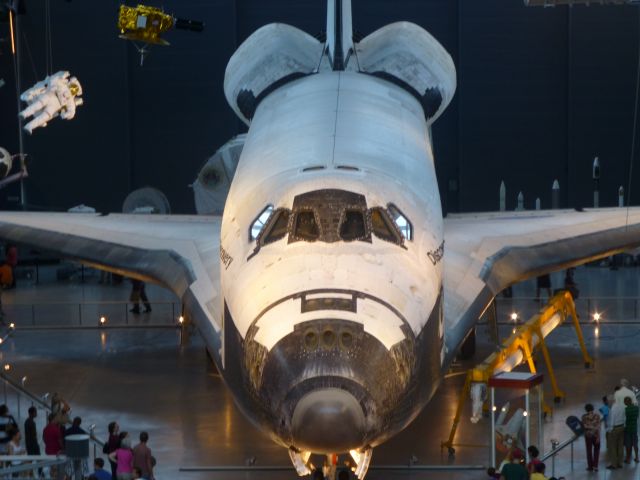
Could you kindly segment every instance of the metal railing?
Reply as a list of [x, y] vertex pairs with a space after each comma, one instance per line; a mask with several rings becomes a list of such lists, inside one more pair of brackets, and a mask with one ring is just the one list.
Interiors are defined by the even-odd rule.
[[172, 301], [156, 302], [150, 302], [151, 312], [145, 313], [143, 308], [139, 314], [131, 313], [132, 303], [124, 301], [91, 301], [84, 302], [3, 303], [2, 307], [5, 322], [11, 322], [21, 329], [64, 328], [103, 328], [142, 327], [146, 328], [163, 327], [175, 327], [179, 325], [178, 321], [183, 312], [181, 303]]
[[[594, 314], [599, 313], [599, 324], [627, 324], [640, 323], [640, 297], [617, 297], [580, 297], [574, 301], [581, 324], [594, 324]], [[531, 297], [516, 297], [508, 298], [496, 296], [496, 305], [497, 319], [499, 324], [512, 324], [511, 315], [515, 312], [521, 318], [528, 318], [538, 310], [547, 300], [546, 296], [542, 299]]]
[[561, 443], [557, 440], [553, 439], [551, 441], [552, 449], [548, 452], [542, 455], [543, 456], [539, 459], [543, 462], [550, 458], [552, 462], [551, 465], [551, 476], [555, 476], [555, 464], [556, 456], [563, 450], [568, 446], [570, 447], [570, 459], [571, 471], [575, 470], [574, 469], [574, 444], [576, 440], [581, 437], [575, 435]]
[[[184, 466], [179, 469], [180, 472], [189, 472], [193, 473], [198, 472], [227, 473], [237, 472], [244, 473], [295, 472], [292, 465], [221, 465], [217, 466]], [[385, 471], [408, 472], [454, 472], [477, 471], [485, 471], [487, 467], [482, 465], [431, 465], [410, 464], [406, 465], [371, 465], [368, 470], [371, 471]]]
[[[18, 420], [17, 420], [20, 425], [22, 420], [21, 415], [22, 397], [25, 397], [27, 403], [47, 412], [47, 417], [51, 410], [51, 406], [44, 399], [49, 397], [48, 393], [41, 397], [27, 390], [24, 386], [23, 381], [19, 382], [14, 379], [5, 371], [0, 370], [0, 379], [3, 384], [4, 404], [10, 404], [7, 387], [15, 393], [16, 397], [15, 401]], [[91, 458], [96, 458], [98, 452], [102, 452], [102, 449], [105, 443], [94, 435], [94, 426], [93, 423], [89, 429], [89, 439], [92, 446], [92, 454]], [[25, 458], [23, 455], [21, 458]]]
[[[70, 470], [69, 465], [72, 460], [63, 455], [56, 456], [48, 455], [0, 455], [0, 476], [3, 478], [9, 478], [16, 474], [26, 472], [30, 472], [32, 477], [47, 480], [64, 480], [66, 471]], [[52, 475], [51, 467], [58, 467], [53, 477]], [[42, 472], [42, 477], [38, 474]], [[4, 462], [12, 462], [11, 464]]]

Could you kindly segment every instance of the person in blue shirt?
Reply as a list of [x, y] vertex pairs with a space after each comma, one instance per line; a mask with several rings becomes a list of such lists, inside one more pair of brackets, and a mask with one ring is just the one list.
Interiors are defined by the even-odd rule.
[[94, 467], [95, 471], [93, 473], [97, 480], [111, 480], [112, 476], [111, 472], [104, 470], [104, 460], [99, 457], [94, 459]]
[[607, 396], [603, 396], [602, 399], [603, 405], [599, 407], [599, 411], [601, 415], [602, 419], [605, 424], [605, 426], [608, 426], [608, 423], [607, 423], [610, 410], [609, 402]]

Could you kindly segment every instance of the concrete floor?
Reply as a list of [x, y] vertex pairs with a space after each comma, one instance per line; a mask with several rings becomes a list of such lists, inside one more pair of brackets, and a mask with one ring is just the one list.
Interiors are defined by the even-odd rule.
[[[106, 438], [106, 424], [115, 419], [136, 438], [142, 429], [150, 433], [150, 446], [158, 460], [156, 478], [193, 480], [216, 479], [296, 479], [292, 470], [278, 472], [220, 473], [179, 471], [181, 467], [224, 465], [244, 465], [247, 459], [255, 456], [257, 465], [289, 465], [288, 454], [257, 430], [239, 413], [222, 381], [210, 364], [201, 341], [195, 335], [187, 346], [180, 346], [179, 331], [169, 328], [112, 329], [107, 330], [47, 329], [21, 330], [20, 325], [54, 325], [77, 322], [67, 318], [82, 304], [109, 302], [119, 307], [109, 320], [118, 323], [116, 316], [124, 314], [129, 286], [98, 286], [96, 277], [87, 277], [87, 283], [47, 281], [41, 277], [42, 283], [36, 287], [23, 281], [16, 290], [4, 292], [3, 301], [8, 318], [19, 325], [15, 335], [0, 347], [0, 362], [12, 364], [11, 374], [17, 381], [27, 375], [26, 388], [37, 395], [58, 390], [73, 407], [72, 415], [83, 416], [83, 425], [96, 424], [96, 436]], [[549, 450], [551, 437], [563, 441], [572, 435], [563, 422], [568, 415], [581, 415], [586, 402], [598, 403], [603, 394], [611, 391], [622, 376], [640, 385], [639, 324], [635, 322], [634, 302], [629, 300], [605, 312], [597, 336], [593, 325], [586, 325], [584, 331], [588, 348], [596, 361], [593, 369], [585, 371], [572, 328], [559, 327], [548, 339], [560, 386], [567, 394], [567, 400], [556, 408], [544, 427], [544, 451]], [[440, 444], [448, 435], [465, 371], [476, 362], [456, 365], [432, 401], [414, 423], [399, 435], [375, 450], [372, 463], [376, 465], [406, 465], [414, 455], [420, 464], [487, 465], [488, 447], [457, 447], [454, 459], [441, 451]], [[615, 297], [640, 295], [637, 269], [580, 268], [576, 275], [583, 296]], [[575, 470], [571, 471], [568, 448], [556, 460], [556, 476], [563, 475], [568, 479], [640, 479], [640, 468], [633, 465], [612, 473], [606, 470], [603, 453], [600, 473], [587, 473], [583, 441], [575, 443]], [[488, 479], [482, 471], [445, 473], [393, 472], [371, 470], [367, 479]], [[514, 288], [515, 300], [499, 301], [498, 314], [506, 320], [512, 308], [536, 309], [534, 282], [526, 282]], [[489, 424], [486, 419], [475, 425], [468, 422], [468, 408], [459, 427], [456, 443], [489, 444]], [[132, 317], [127, 321], [157, 325], [171, 325], [175, 320], [171, 311], [155, 308], [150, 316]], [[169, 292], [149, 286], [150, 299], [166, 304], [178, 301]], [[481, 361], [491, 350], [484, 328], [480, 326], [478, 352], [475, 361]], [[14, 415], [18, 413], [17, 397], [8, 391], [7, 400]], [[96, 322], [103, 303], [92, 313], [84, 313], [87, 323]], [[589, 319], [586, 302], [578, 306], [583, 320]], [[26, 409], [26, 399], [20, 401], [21, 423]], [[32, 303], [44, 304], [33, 314]], [[501, 334], [507, 335], [512, 327], [504, 325]], [[44, 426], [44, 414], [40, 411], [39, 428]], [[62, 308], [60, 302], [68, 302], [76, 306]], [[554, 283], [559, 286], [562, 276], [554, 277]]]

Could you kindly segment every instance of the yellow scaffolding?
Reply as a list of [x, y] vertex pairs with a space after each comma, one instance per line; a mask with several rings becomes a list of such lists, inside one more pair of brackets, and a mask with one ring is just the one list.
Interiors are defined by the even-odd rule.
[[[509, 371], [520, 363], [527, 363], [532, 374], [536, 372], [533, 356], [538, 346], [542, 352], [547, 369], [554, 396], [554, 401], [558, 402], [565, 397], [565, 393], [559, 388], [544, 337], [565, 321], [569, 315], [572, 319], [573, 323], [583, 356], [585, 368], [591, 368], [593, 362], [587, 351], [572, 296], [568, 291], [561, 291], [549, 299], [548, 303], [535, 315], [515, 330], [513, 334], [503, 342], [499, 350], [493, 353], [480, 364], [468, 371], [459, 401], [448, 440], [441, 442], [441, 448], [447, 448], [450, 455], [455, 453], [454, 446], [473, 446], [454, 443], [455, 436], [465, 402], [470, 393], [472, 384], [477, 383], [487, 384], [490, 377], [500, 371]], [[545, 404], [545, 414], [552, 410]], [[514, 360], [520, 359], [519, 363], [513, 364]]]

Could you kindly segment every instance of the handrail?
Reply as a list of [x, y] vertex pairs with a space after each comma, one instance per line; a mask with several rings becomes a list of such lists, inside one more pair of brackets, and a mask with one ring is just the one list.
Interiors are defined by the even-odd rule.
[[29, 398], [33, 402], [39, 404], [42, 408], [48, 411], [52, 411], [50, 405], [45, 402], [40, 398], [25, 389], [2, 371], [0, 371], [0, 378], [4, 381], [17, 392], [24, 395]]
[[[27, 455], [23, 455], [19, 456], [0, 456], [0, 460], [5, 461], [20, 460], [26, 462], [30, 460], [36, 460], [31, 463], [23, 463], [15, 465], [0, 466], [0, 474], [4, 475], [37, 470], [41, 468], [64, 464], [69, 462], [69, 458], [63, 455], [59, 456], [39, 455], [41, 456]], [[63, 478], [63, 472], [61, 471], [58, 478]]]
[[[37, 403], [41, 408], [50, 413], [52, 410], [50, 405], [37, 396], [33, 394], [20, 385], [10, 377], [3, 371], [0, 371], [0, 379], [1, 379], [20, 395], [23, 395], [30, 399], [33, 403]], [[90, 429], [89, 436], [91, 441], [95, 443], [98, 447], [102, 448], [106, 443], [94, 436], [92, 428]]]
[[[80, 304], [85, 305], [117, 305], [132, 304], [133, 302], [129, 300], [96, 300], [60, 301], [51, 300], [53, 301], [31, 302], [14, 302], [3, 297], [3, 306], [39, 306], [62, 305], [76, 305]], [[160, 300], [158, 301], [148, 301], [152, 305], [173, 305], [181, 303], [175, 300]]]
[[556, 455], [562, 450], [576, 441], [580, 437], [575, 435], [574, 436], [557, 445], [548, 452], [543, 455], [540, 459], [543, 462], [549, 458]]
[[557, 441], [552, 440], [552, 450], [543, 455], [540, 460], [544, 462], [546, 460], [551, 457], [552, 461], [551, 472], [551, 476], [555, 478], [555, 458], [558, 453], [568, 446], [571, 446], [571, 469], [573, 472], [574, 460], [574, 456], [573, 445], [580, 436], [575, 434], [574, 436], [565, 441], [561, 443], [557, 443]]
[[[262, 466], [258, 465], [223, 465], [221, 466], [194, 466], [180, 467], [178, 471], [185, 472], [240, 472], [263, 471], [267, 472], [276, 471], [290, 471], [293, 467], [290, 465], [266, 465]], [[486, 470], [486, 466], [482, 465], [414, 465], [370, 465], [369, 471], [373, 470], [384, 471], [473, 471]]]

